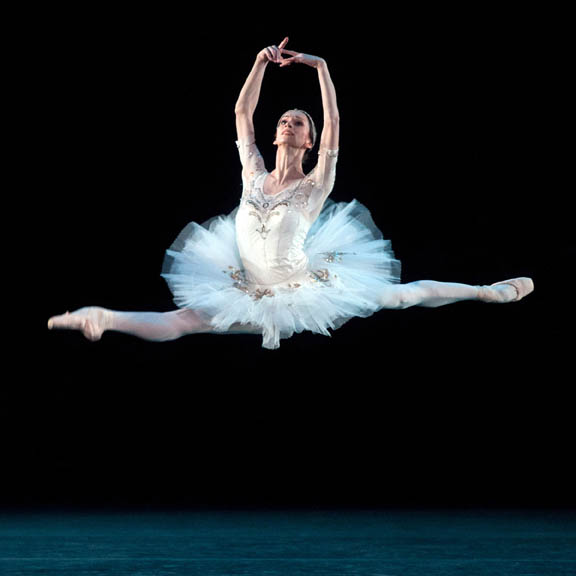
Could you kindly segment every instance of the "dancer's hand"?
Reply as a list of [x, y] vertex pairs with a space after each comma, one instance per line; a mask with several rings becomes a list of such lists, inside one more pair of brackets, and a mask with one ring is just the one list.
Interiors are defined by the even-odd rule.
[[257, 60], [261, 62], [271, 62], [280, 64], [284, 61], [282, 57], [282, 52], [289, 39], [288, 37], [285, 37], [283, 41], [277, 46], [275, 45], [267, 47], [260, 51], [257, 56]]
[[305, 64], [314, 68], [318, 68], [321, 64], [326, 63], [324, 59], [319, 57], [308, 54], [301, 53], [290, 50], [288, 50], [283, 47], [279, 47], [282, 55], [287, 54], [291, 55], [290, 59], [281, 57], [280, 63], [280, 67], [284, 67], [292, 64], [293, 63], [300, 63]]

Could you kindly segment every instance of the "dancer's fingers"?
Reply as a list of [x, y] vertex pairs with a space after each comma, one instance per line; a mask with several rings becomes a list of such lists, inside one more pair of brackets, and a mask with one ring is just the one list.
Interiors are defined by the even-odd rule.
[[280, 52], [277, 46], [274, 45], [269, 48], [272, 56], [271, 57], [272, 62], [277, 63], [280, 57]]
[[285, 37], [278, 47], [280, 51], [282, 51], [287, 43], [289, 39], [288, 37]]

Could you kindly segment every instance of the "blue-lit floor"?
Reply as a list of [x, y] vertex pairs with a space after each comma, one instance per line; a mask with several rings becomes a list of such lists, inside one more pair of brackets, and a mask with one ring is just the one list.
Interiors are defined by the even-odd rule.
[[4, 576], [46, 575], [67, 576], [125, 575], [130, 576], [260, 576], [336, 575], [405, 576], [483, 575], [498, 576], [574, 576], [576, 572], [576, 514], [565, 511], [472, 510], [442, 511], [389, 510], [359, 511], [335, 510], [307, 511], [82, 512], [0, 513], [0, 573]]

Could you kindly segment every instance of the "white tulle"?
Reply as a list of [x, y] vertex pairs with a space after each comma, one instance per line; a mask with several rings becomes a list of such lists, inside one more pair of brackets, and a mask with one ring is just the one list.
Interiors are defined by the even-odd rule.
[[368, 317], [380, 308], [382, 291], [388, 286], [400, 281], [400, 263], [395, 258], [389, 241], [385, 240], [373, 221], [367, 208], [357, 201], [339, 204], [328, 200], [309, 231], [304, 246], [308, 264], [306, 272], [288, 281], [272, 285], [257, 285], [246, 280], [236, 238], [236, 210], [229, 214], [214, 218], [203, 224], [191, 223], [182, 232], [166, 253], [162, 274], [169, 286], [179, 307], [192, 309], [206, 315], [215, 331], [226, 331], [238, 323], [261, 329], [264, 348], [279, 348], [280, 340], [305, 330], [326, 335], [353, 317]]

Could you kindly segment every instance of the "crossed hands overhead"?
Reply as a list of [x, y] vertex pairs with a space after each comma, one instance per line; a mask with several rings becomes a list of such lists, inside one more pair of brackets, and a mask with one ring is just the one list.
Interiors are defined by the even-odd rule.
[[[258, 59], [263, 62], [270, 62], [278, 64], [282, 67], [288, 66], [294, 63], [301, 63], [316, 68], [324, 61], [322, 58], [307, 54], [286, 49], [285, 47], [289, 40], [286, 36], [278, 46], [275, 45], [266, 47], [258, 53]], [[287, 58], [284, 56], [286, 55], [290, 56]]]

